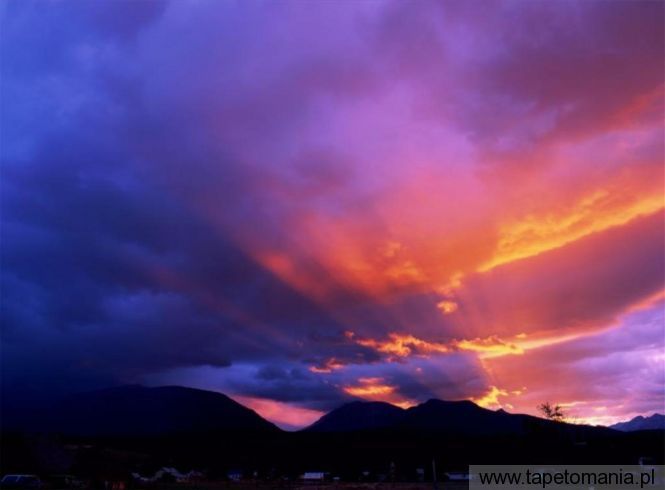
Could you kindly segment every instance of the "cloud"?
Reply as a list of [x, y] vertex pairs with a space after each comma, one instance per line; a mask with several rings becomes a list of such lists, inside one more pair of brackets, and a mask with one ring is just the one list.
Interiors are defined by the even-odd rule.
[[[359, 3], [346, 7], [290, 2], [278, 5], [211, 2], [150, 2], [119, 11], [116, 4], [10, 2], [3, 5], [2, 203], [2, 390], [61, 392], [128, 382], [174, 382], [227, 391], [290, 425], [295, 421], [276, 414], [300, 406], [302, 419], [354, 398], [347, 390], [364, 386], [362, 379], [381, 379], [396, 403], [413, 403], [430, 397], [469, 398], [534, 410], [516, 398], [562, 395], [562, 402], [583, 401], [583, 388], [570, 392], [531, 387], [520, 396], [519, 373], [554, 352], [572, 365], [589, 363], [577, 385], [590, 386], [613, 369], [582, 348], [590, 335], [601, 335], [598, 353], [614, 349], [608, 329], [637, 332], [634, 350], [610, 354], [638, 367], [637, 351], [653, 340], [647, 330], [616, 323], [663, 289], [662, 163], [663, 5], [652, 2], [558, 2], [554, 3], [486, 2], [482, 8], [469, 2]], [[631, 395], [622, 413], [658, 407], [657, 373], [647, 372], [656, 384], [644, 386], [646, 403]], [[611, 377], [619, 398], [637, 374]]]
[[663, 238], [662, 211], [630, 223], [577, 241], [573, 244], [532, 258], [519, 261], [491, 271], [470, 276], [457, 294], [461, 312], [467, 303], [470, 309], [464, 313], [464, 327], [474, 333], [482, 332], [485, 324], [491, 322], [495, 333], [504, 335], [556, 330], [561, 332], [599, 328], [612, 322], [614, 318], [636, 303], [662, 290], [665, 273], [662, 250]]
[[518, 395], [505, 397], [502, 401], [511, 404], [519, 411], [532, 411], [538, 403], [545, 401], [563, 402], [571, 419], [607, 424], [631, 418], [639, 414], [662, 410], [662, 388], [665, 377], [662, 354], [663, 340], [663, 299], [625, 315], [610, 329], [577, 339], [525, 353], [517, 362], [512, 358], [506, 357], [489, 360], [488, 368], [493, 372], [496, 381], [508, 390], [523, 390]]

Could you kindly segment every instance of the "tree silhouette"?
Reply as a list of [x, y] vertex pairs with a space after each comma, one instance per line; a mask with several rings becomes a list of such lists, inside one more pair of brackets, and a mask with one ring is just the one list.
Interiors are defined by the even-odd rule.
[[546, 402], [541, 404], [537, 407], [539, 411], [543, 414], [546, 419], [561, 422], [565, 418], [565, 414], [561, 406], [557, 404], [553, 406], [550, 402]]

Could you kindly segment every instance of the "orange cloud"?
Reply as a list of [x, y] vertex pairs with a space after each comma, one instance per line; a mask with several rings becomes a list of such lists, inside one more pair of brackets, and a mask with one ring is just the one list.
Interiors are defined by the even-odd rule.
[[343, 391], [352, 396], [371, 401], [384, 401], [404, 408], [408, 408], [415, 405], [414, 401], [405, 398], [398, 393], [398, 386], [386, 384], [385, 380], [380, 377], [366, 377], [357, 379], [358, 385], [348, 385], [343, 387]]
[[443, 300], [438, 303], [437, 304], [437, 308], [443, 312], [445, 314], [449, 314], [454, 312], [458, 310], [458, 305], [456, 302], [449, 300]]
[[662, 193], [655, 193], [626, 203], [605, 189], [599, 189], [582, 198], [572, 209], [559, 212], [553, 212], [543, 215], [529, 215], [522, 219], [501, 225], [496, 251], [491, 259], [479, 266], [478, 271], [483, 272], [504, 264], [536, 255], [565, 245], [590, 234], [627, 223], [638, 217], [651, 214], [664, 208], [665, 204]]
[[345, 364], [338, 361], [334, 357], [325, 361], [322, 365], [316, 366], [310, 366], [309, 370], [314, 373], [330, 373], [336, 370], [343, 368]]
[[359, 385], [353, 386], [347, 386], [343, 388], [345, 392], [353, 396], [372, 399], [381, 398], [394, 393], [397, 388], [398, 387], [385, 384], [383, 384], [383, 379], [378, 377], [373, 377], [369, 378], [362, 378], [358, 379]]
[[481, 359], [497, 357], [508, 355], [521, 355], [528, 349], [533, 349], [577, 338], [580, 335], [555, 335], [535, 337], [528, 337], [523, 332], [506, 341], [495, 335], [484, 338], [453, 340], [446, 343], [426, 341], [408, 334], [389, 333], [386, 340], [381, 340], [366, 338], [357, 338], [354, 333], [346, 331], [346, 336], [357, 344], [366, 347], [371, 348], [381, 353], [387, 354], [391, 357], [404, 358], [412, 355], [421, 356], [427, 356], [433, 354], [445, 354], [462, 351], [477, 353]]
[[412, 354], [423, 355], [433, 353], [441, 353], [450, 352], [450, 348], [444, 344], [428, 342], [411, 335], [406, 335], [395, 333], [388, 334], [388, 339], [381, 341], [373, 339], [364, 339], [356, 338], [352, 332], [347, 332], [347, 337], [351, 338], [359, 345], [371, 348], [379, 352], [399, 357], [406, 357]]
[[495, 386], [491, 386], [488, 392], [483, 396], [479, 398], [472, 398], [472, 402], [473, 401], [480, 406], [486, 408], [494, 409], [495, 408], [501, 408], [502, 405], [499, 401], [499, 397], [504, 397], [510, 395], [506, 390], [500, 389]]
[[523, 348], [519, 345], [515, 343], [511, 343], [504, 341], [496, 336], [492, 336], [482, 339], [466, 340], [462, 340], [454, 342], [454, 346], [459, 350], [466, 351], [477, 352], [481, 358], [521, 354], [524, 352]]

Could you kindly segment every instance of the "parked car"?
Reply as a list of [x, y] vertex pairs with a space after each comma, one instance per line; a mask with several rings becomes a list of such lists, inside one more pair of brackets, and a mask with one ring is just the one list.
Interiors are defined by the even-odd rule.
[[23, 489], [27, 488], [32, 489], [38, 489], [43, 487], [42, 482], [37, 476], [33, 475], [13, 474], [15, 475], [5, 475], [0, 482], [0, 488], [5, 489]]

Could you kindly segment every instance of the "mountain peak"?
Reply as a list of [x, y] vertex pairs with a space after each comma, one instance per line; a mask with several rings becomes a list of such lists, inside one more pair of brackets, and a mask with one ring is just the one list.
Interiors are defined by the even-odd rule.
[[306, 429], [306, 431], [329, 432], [340, 432], [360, 430], [371, 430], [388, 427], [393, 425], [402, 417], [404, 410], [387, 402], [373, 401], [354, 401], [335, 409], [323, 416], [317, 421]]

